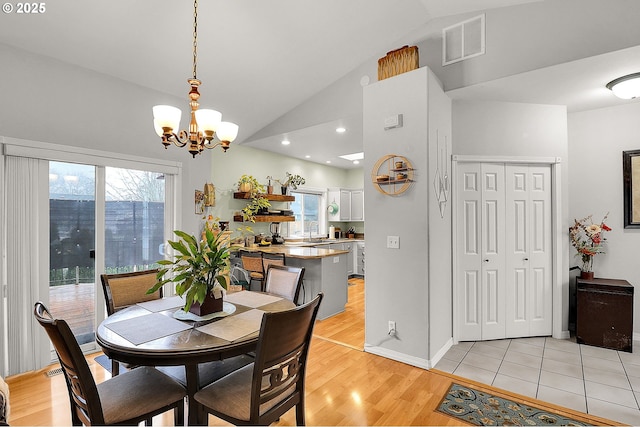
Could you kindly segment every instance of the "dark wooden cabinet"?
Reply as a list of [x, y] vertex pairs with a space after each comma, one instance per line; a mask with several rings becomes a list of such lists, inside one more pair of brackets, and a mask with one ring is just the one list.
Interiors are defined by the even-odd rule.
[[632, 352], [633, 328], [633, 300], [634, 288], [627, 280], [595, 278], [588, 280], [577, 278], [576, 286], [577, 298], [576, 339], [578, 343], [590, 345], [617, 350]]

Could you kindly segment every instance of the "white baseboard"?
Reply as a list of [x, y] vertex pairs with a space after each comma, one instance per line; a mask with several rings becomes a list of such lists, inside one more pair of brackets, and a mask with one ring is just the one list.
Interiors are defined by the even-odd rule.
[[452, 346], [453, 344], [453, 338], [450, 338], [443, 346], [434, 356], [430, 361], [431, 367], [435, 367], [437, 364]]
[[436, 354], [431, 360], [412, 356], [385, 348], [364, 343], [364, 351], [373, 354], [390, 359], [428, 370], [434, 367], [452, 346], [454, 340], [450, 339], [445, 344]]
[[568, 330], [563, 330], [565, 331], [561, 331], [560, 336], [553, 336], [552, 334], [552, 338], [559, 339], [563, 339], [565, 340], [570, 339], [570, 331]]

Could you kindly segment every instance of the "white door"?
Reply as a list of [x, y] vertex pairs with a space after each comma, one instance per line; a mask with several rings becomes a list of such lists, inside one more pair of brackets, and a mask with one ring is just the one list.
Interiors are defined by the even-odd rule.
[[457, 300], [460, 316], [459, 340], [468, 340], [495, 339], [505, 337], [505, 325], [504, 300], [505, 296], [504, 219], [505, 192], [504, 187], [504, 165], [495, 164], [465, 163], [459, 165], [457, 196], [459, 201], [457, 213], [458, 235], [458, 296]]
[[491, 163], [459, 163], [457, 175], [457, 286], [458, 340], [487, 340], [521, 336], [551, 335], [551, 280], [551, 183], [549, 166], [522, 166]]
[[507, 304], [506, 308], [507, 322], [506, 337], [515, 337], [545, 335], [552, 334], [552, 316], [551, 225], [551, 179], [549, 166], [507, 165], [506, 169], [507, 211], [506, 217], [507, 243]]

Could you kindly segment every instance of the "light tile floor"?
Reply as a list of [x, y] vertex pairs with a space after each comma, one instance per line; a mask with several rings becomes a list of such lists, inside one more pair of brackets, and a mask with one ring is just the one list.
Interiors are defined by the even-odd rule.
[[634, 342], [634, 349], [639, 353], [629, 353], [580, 344], [570, 340], [559, 340], [548, 337], [537, 337], [475, 342], [462, 342], [453, 346], [437, 364], [435, 368], [476, 381], [566, 407], [632, 425], [640, 425], [640, 342]]

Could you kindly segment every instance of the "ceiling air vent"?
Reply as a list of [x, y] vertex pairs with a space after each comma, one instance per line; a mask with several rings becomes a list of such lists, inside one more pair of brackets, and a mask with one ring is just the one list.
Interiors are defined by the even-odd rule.
[[443, 66], [447, 65], [480, 55], [485, 54], [485, 15], [483, 14], [478, 16], [454, 25], [443, 29]]

